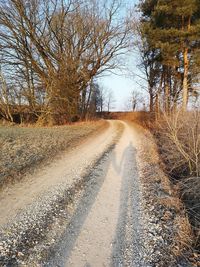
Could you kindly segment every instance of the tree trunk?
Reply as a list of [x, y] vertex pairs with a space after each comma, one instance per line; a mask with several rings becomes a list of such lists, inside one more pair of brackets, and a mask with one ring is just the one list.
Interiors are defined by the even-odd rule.
[[85, 118], [87, 111], [87, 107], [86, 92], [87, 94], [86, 88], [84, 88], [81, 93], [81, 110], [80, 114], [81, 116], [81, 120], [85, 119]]
[[[81, 121], [82, 120], [86, 119], [86, 121], [88, 117], [90, 112], [89, 108], [90, 104], [91, 97], [92, 91], [92, 87], [90, 83], [89, 89], [89, 93], [87, 99], [86, 98], [86, 89], [83, 90], [85, 91], [84, 100], [85, 102], [84, 109], [82, 109], [81, 117]], [[95, 111], [96, 113], [96, 110]]]
[[165, 68], [164, 83], [164, 109], [167, 114], [171, 113], [170, 112], [170, 103], [171, 105], [170, 101], [171, 103], [170, 98], [170, 88], [169, 75], [169, 71], [168, 67]]
[[163, 70], [162, 72], [160, 82], [158, 90], [156, 95], [156, 99], [155, 103], [156, 102], [155, 104], [156, 108], [155, 106], [156, 112], [156, 119], [159, 119], [160, 118], [161, 108], [160, 104], [161, 94], [163, 82], [164, 74]]
[[169, 86], [167, 82], [166, 81], [165, 88], [165, 111], [168, 115], [170, 110], [169, 99]]
[[149, 107], [150, 113], [153, 113], [154, 109], [154, 98], [153, 89], [149, 84], [149, 91], [148, 89], [149, 93]]
[[157, 92], [155, 102], [155, 114], [156, 122], [159, 118], [159, 113], [160, 109], [159, 102], [159, 96]]
[[[185, 111], [187, 110], [188, 98], [188, 79], [189, 67], [189, 63], [188, 52], [189, 50], [187, 46], [187, 42], [185, 42], [183, 50], [184, 69], [183, 86], [183, 100], [182, 107], [183, 111]], [[191, 27], [191, 16], [188, 17], [187, 26], [187, 31], [190, 31]]]
[[188, 99], [188, 75], [189, 65], [188, 52], [188, 48], [185, 48], [184, 51], [183, 55], [184, 59], [184, 69], [183, 86], [183, 98], [182, 107], [183, 111], [186, 111], [187, 107]]
[[109, 114], [110, 110], [110, 102], [109, 100], [107, 107], [107, 111]]
[[150, 112], [152, 113], [154, 110], [154, 105], [153, 96], [154, 95], [150, 94]]

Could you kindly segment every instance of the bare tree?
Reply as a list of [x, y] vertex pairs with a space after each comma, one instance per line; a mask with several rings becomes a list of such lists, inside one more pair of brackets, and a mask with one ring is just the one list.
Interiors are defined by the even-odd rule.
[[139, 92], [135, 90], [133, 90], [130, 94], [130, 95], [126, 101], [125, 104], [125, 109], [130, 111], [134, 111], [133, 112], [139, 109], [140, 107], [143, 111], [144, 110], [145, 100], [142, 94]]
[[12, 110], [13, 100], [13, 93], [9, 91], [12, 89], [8, 87], [5, 80], [3, 75], [1, 71], [0, 73], [0, 113], [3, 118], [12, 122], [13, 122]]
[[26, 81], [28, 94], [26, 96], [30, 105], [34, 110], [35, 102], [35, 92], [34, 79], [39, 79], [39, 82], [45, 90], [45, 103], [43, 112], [43, 116], [50, 118], [56, 122], [60, 114], [67, 114], [68, 117], [78, 113], [79, 109], [80, 97], [83, 99], [87, 96], [87, 88], [93, 78], [103, 73], [102, 72], [116, 68], [118, 64], [118, 57], [124, 54], [124, 50], [129, 44], [131, 29], [127, 18], [119, 18], [121, 3], [117, 0], [96, 2], [92, 0], [88, 0], [83, 3], [78, 0], [53, 0], [50, 2], [47, 0], [37, 0], [28, 2], [25, 0], [8, 0], [5, 2], [0, 0], [0, 45], [2, 61], [4, 65], [9, 65], [12, 72], [23, 74]]
[[111, 110], [114, 106], [115, 101], [114, 96], [114, 94], [112, 90], [108, 90], [107, 92], [106, 101], [106, 106], [107, 112], [110, 112], [110, 108]]

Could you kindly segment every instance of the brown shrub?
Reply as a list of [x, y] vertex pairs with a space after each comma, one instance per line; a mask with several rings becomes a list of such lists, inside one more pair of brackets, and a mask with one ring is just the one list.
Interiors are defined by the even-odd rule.
[[175, 237], [175, 242], [176, 246], [173, 249], [173, 253], [178, 256], [179, 255], [181, 255], [183, 250], [187, 249], [190, 250], [193, 242], [193, 236], [191, 227], [190, 223], [188, 219], [185, 215], [183, 216], [180, 215], [175, 218], [175, 223], [178, 227], [176, 236]]
[[[154, 130], [160, 153], [164, 162], [165, 169], [175, 182], [179, 189], [181, 199], [184, 201], [189, 218], [196, 236], [195, 240], [192, 241], [196, 249], [200, 250], [200, 177], [200, 111], [193, 111], [182, 113], [184, 112], [179, 111], [168, 116], [164, 114], [162, 118], [153, 125]], [[187, 225], [187, 223], [183, 223], [183, 225]]]
[[106, 118], [114, 119], [130, 121], [135, 122], [143, 126], [148, 127], [149, 125], [153, 120], [153, 116], [149, 112], [143, 111], [138, 111], [134, 112], [113, 112], [109, 113], [109, 117]]

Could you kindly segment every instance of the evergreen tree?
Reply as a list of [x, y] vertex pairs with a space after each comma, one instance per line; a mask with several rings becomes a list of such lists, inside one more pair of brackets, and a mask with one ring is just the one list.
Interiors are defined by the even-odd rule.
[[191, 88], [192, 77], [191, 68], [196, 63], [195, 52], [199, 45], [198, 37], [200, 24], [199, 25], [200, 13], [200, 0], [147, 0], [141, 2], [140, 7], [142, 13], [141, 24], [145, 37], [148, 42], [151, 49], [158, 49], [160, 54], [159, 60], [162, 65], [162, 73], [160, 73], [160, 81], [162, 76], [162, 82], [164, 85], [164, 92], [165, 109], [169, 111], [171, 99], [173, 102], [177, 101], [177, 96], [182, 90], [182, 104], [183, 110], [186, 110], [188, 99], [188, 93]]

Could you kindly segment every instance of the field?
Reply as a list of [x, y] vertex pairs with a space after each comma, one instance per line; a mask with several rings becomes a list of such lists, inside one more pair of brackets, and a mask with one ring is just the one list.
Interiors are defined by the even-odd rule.
[[0, 150], [1, 148], [0, 157], [0, 186], [8, 181], [12, 182], [20, 178], [25, 171], [31, 167], [33, 167], [42, 162], [53, 157], [60, 152], [69, 149], [77, 143], [83, 140], [93, 133], [101, 130], [106, 127], [107, 123], [102, 121], [97, 122], [79, 123], [79, 124], [71, 126], [70, 125], [57, 127], [36, 128], [34, 127], [0, 126]]

